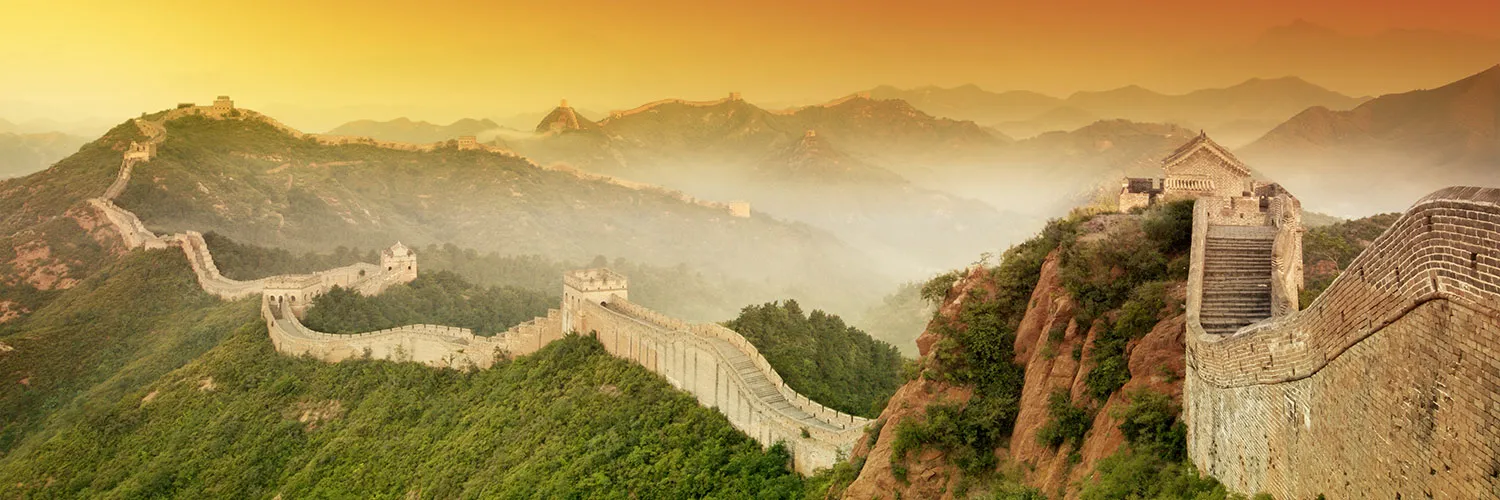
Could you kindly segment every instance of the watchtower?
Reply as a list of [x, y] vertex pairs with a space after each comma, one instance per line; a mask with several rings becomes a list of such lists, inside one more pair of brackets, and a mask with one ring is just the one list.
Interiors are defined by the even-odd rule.
[[570, 271], [564, 275], [562, 313], [562, 332], [568, 332], [583, 329], [582, 311], [591, 304], [606, 305], [617, 298], [621, 300], [628, 300], [628, 281], [626, 277], [607, 268], [595, 268]]
[[751, 204], [747, 201], [732, 201], [727, 204], [731, 215], [740, 218], [749, 218], [751, 215]]
[[220, 95], [214, 100], [212, 107], [213, 111], [218, 112], [228, 112], [234, 109], [234, 104], [228, 95]]
[[409, 282], [417, 278], [417, 265], [415, 253], [399, 242], [381, 253], [381, 267], [383, 272], [393, 275], [401, 282]]

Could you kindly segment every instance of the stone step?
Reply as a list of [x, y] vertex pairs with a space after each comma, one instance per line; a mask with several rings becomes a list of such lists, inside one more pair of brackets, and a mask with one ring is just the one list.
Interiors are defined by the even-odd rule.
[[1204, 281], [1205, 287], [1205, 292], [1222, 290], [1251, 291], [1263, 289], [1269, 292], [1270, 284], [1270, 278], [1240, 278], [1218, 277], [1205, 277]]
[[1268, 263], [1273, 260], [1272, 255], [1267, 254], [1236, 254], [1214, 255], [1206, 257], [1205, 264], [1222, 263], [1250, 263], [1255, 264]]
[[1230, 323], [1249, 324], [1270, 317], [1270, 314], [1218, 314], [1210, 315], [1206, 313], [1200, 315], [1200, 322], [1203, 324], [1226, 324]]
[[1238, 274], [1255, 275], [1264, 274], [1269, 276], [1271, 272], [1271, 268], [1268, 264], [1267, 266], [1257, 267], [1235, 266], [1205, 266], [1205, 276], [1211, 276], [1217, 274]]
[[1253, 247], [1270, 246], [1274, 243], [1274, 239], [1238, 239], [1216, 238], [1209, 238], [1205, 240], [1206, 245], [1225, 246]]
[[1200, 316], [1217, 316], [1240, 315], [1264, 315], [1268, 316], [1271, 312], [1271, 308], [1270, 304], [1244, 304], [1242, 305], [1216, 305], [1214, 306], [1204, 305], [1200, 312]]

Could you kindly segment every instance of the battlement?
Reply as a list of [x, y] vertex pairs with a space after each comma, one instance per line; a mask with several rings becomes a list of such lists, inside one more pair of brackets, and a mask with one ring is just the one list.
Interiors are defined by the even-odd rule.
[[594, 268], [570, 271], [564, 275], [564, 282], [565, 286], [580, 292], [623, 291], [628, 290], [628, 278], [607, 268]]
[[[1500, 439], [1492, 432], [1500, 368], [1493, 360], [1500, 354], [1500, 206], [1500, 189], [1456, 187], [1441, 190], [1421, 199], [1376, 240], [1305, 310], [1293, 311], [1227, 335], [1210, 334], [1201, 320], [1205, 295], [1203, 256], [1215, 229], [1213, 209], [1224, 207], [1201, 198], [1196, 206], [1188, 287], [1184, 407], [1190, 459], [1237, 492], [1265, 491], [1284, 498], [1304, 498], [1324, 493], [1332, 497], [1398, 497], [1481, 498], [1500, 490], [1493, 465], [1500, 462]], [[1295, 201], [1278, 192], [1265, 212], [1280, 233], [1297, 226]], [[1284, 260], [1300, 262], [1300, 255], [1286, 255]]]

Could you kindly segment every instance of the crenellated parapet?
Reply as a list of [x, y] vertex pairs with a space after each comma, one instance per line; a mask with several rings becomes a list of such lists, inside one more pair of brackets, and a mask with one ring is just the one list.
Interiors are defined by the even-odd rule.
[[[1202, 258], [1211, 229], [1211, 203], [1195, 207], [1192, 268], [1189, 275], [1185, 395], [1190, 457], [1198, 466], [1240, 492], [1267, 491], [1279, 497], [1401, 497], [1480, 498], [1500, 494], [1500, 362], [1500, 263], [1500, 189], [1456, 187], [1440, 190], [1420, 200], [1368, 248], [1305, 310], [1291, 312], [1227, 336], [1209, 334], [1199, 321], [1204, 288]], [[1279, 236], [1301, 230], [1292, 210], [1273, 210]]]
[[734, 426], [766, 446], [783, 442], [792, 454], [795, 468], [805, 474], [830, 466], [840, 457], [846, 456], [863, 436], [870, 419], [846, 414], [814, 402], [790, 388], [758, 350], [737, 332], [716, 324], [691, 324], [632, 303], [616, 294], [607, 300], [565, 302], [563, 317], [575, 317], [574, 331], [594, 335], [612, 355], [634, 361], [665, 378], [672, 385], [695, 396], [702, 405], [720, 409]]

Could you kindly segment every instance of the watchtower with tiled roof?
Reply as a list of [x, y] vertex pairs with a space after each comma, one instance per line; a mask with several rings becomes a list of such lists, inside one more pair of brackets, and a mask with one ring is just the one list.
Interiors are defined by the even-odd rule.
[[1128, 211], [1133, 208], [1147, 206], [1160, 200], [1191, 199], [1208, 196], [1233, 198], [1253, 196], [1256, 186], [1250, 170], [1227, 149], [1212, 140], [1205, 133], [1200, 133], [1162, 160], [1164, 178], [1128, 178], [1123, 181], [1120, 199], [1120, 211]]

